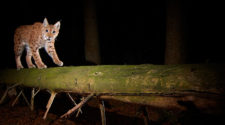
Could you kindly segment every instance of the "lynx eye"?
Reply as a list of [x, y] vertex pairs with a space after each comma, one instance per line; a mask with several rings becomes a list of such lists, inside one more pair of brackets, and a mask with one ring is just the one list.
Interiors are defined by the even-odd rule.
[[55, 32], [56, 31], [52, 31], [53, 35]]
[[48, 32], [48, 30], [45, 31]]

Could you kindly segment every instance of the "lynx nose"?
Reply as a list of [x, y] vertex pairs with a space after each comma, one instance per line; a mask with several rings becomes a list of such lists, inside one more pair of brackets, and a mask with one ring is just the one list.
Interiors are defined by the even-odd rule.
[[52, 40], [52, 37], [45, 35], [44, 38], [45, 40], [50, 41]]
[[47, 39], [48, 41], [52, 41], [50, 40], [53, 38], [49, 37]]

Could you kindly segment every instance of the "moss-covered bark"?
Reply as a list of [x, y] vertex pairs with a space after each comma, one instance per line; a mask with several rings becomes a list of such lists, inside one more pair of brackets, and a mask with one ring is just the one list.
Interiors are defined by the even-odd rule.
[[218, 99], [217, 96], [223, 96], [225, 85], [225, 65], [200, 65], [195, 64], [191, 65], [112, 65], [92, 66], [62, 67], [43, 69], [42, 70], [36, 69], [25, 69], [18, 71], [15, 69], [0, 70], [0, 83], [13, 84], [17, 83], [29, 87], [38, 87], [42, 89], [47, 89], [55, 91], [66, 91], [76, 93], [96, 93], [96, 95], [103, 95], [100, 97], [107, 99], [114, 99], [127, 102], [144, 104], [162, 107], [181, 107], [177, 102], [179, 100], [191, 100], [204, 107], [201, 103], [206, 103], [209, 105], [217, 103]]

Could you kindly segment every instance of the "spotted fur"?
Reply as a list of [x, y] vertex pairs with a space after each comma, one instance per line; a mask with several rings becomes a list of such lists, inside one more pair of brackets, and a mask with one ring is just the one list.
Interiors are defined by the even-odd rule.
[[[63, 62], [59, 60], [58, 56], [55, 49], [54, 42], [55, 44], [55, 39], [58, 35], [60, 27], [60, 23], [59, 21], [57, 22], [53, 25], [49, 25], [47, 19], [45, 18], [43, 22], [44, 23], [37, 22], [32, 25], [24, 25], [17, 28], [14, 35], [14, 48], [16, 64], [18, 70], [22, 68], [23, 68], [23, 66], [20, 59], [23, 51], [25, 48], [27, 53], [26, 56], [26, 61], [28, 68], [34, 68], [37, 66], [39, 69], [46, 68], [48, 67], [43, 63], [39, 53], [39, 49], [44, 47], [46, 51], [51, 58], [52, 58], [53, 62], [59, 66], [63, 66]], [[33, 57], [36, 66], [33, 64], [31, 58]]]

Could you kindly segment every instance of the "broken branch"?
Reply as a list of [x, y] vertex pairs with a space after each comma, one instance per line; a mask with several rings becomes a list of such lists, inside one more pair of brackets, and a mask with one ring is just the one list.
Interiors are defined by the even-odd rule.
[[61, 118], [66, 117], [75, 111], [80, 108], [90, 99], [94, 96], [94, 93], [93, 93], [89, 95], [83, 100], [78, 104], [71, 109], [66, 112], [68, 113], [66, 113], [59, 118]]
[[52, 104], [57, 93], [56, 93], [52, 91], [51, 94], [51, 95], [47, 104], [46, 108], [47, 108], [45, 113], [43, 117], [43, 119], [46, 119], [47, 115]]
[[[73, 102], [74, 106], [78, 105], [77, 104], [70, 94], [68, 92], [67, 94], [72, 102]], [[81, 108], [79, 108], [77, 113], [76, 116], [77, 118], [80, 112], [82, 115], [82, 111]]]
[[104, 101], [101, 101], [100, 105], [100, 109], [101, 115], [102, 125], [106, 125], [106, 121], [105, 110]]

